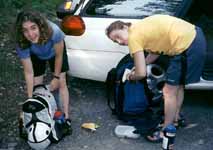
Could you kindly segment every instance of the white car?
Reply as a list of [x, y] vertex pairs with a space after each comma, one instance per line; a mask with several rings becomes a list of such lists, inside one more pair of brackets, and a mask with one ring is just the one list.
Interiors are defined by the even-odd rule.
[[[127, 46], [121, 46], [109, 40], [105, 34], [105, 30], [108, 25], [112, 22], [116, 20], [120, 20], [128, 22], [135, 22], [147, 16], [155, 14], [167, 14], [176, 16], [180, 17], [184, 17], [193, 2], [190, 0], [75, 0], [71, 1], [67, 0], [57, 9], [57, 15], [61, 24], [61, 28], [67, 35], [65, 39], [66, 46], [67, 50], [70, 69], [68, 74], [77, 77], [81, 78], [94, 80], [99, 81], [105, 81], [108, 72], [111, 68], [115, 67], [118, 63], [129, 51]], [[201, 82], [195, 84], [187, 85], [187, 89], [213, 89], [213, 62], [209, 61], [210, 65], [206, 65], [207, 67], [204, 71], [203, 77], [201, 77]], [[213, 54], [209, 59], [209, 60], [213, 60]]]

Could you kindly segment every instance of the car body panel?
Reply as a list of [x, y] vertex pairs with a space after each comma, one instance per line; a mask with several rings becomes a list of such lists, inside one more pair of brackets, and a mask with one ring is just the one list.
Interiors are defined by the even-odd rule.
[[213, 89], [213, 81], [210, 81], [204, 80], [201, 76], [200, 81], [201, 82], [186, 85], [185, 88], [186, 89], [190, 89], [193, 90], [191, 89], [196, 90], [208, 90]]
[[[129, 53], [128, 46], [121, 46], [109, 40], [105, 34], [105, 28], [112, 22], [116, 20], [116, 19], [97, 18], [85, 17], [83, 19], [85, 23], [86, 29], [85, 33], [81, 36], [78, 37], [74, 36], [66, 36], [65, 40], [66, 42], [66, 46], [69, 60], [70, 70], [68, 73], [73, 76], [88, 79], [100, 81], [105, 81], [108, 71], [112, 68], [116, 66], [120, 59]], [[138, 20], [130, 19], [122, 19], [125, 21], [131, 22], [135, 22]], [[85, 67], [87, 69], [81, 69]]]

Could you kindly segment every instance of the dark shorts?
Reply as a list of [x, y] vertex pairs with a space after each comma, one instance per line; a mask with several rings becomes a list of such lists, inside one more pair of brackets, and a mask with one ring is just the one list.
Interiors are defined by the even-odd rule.
[[206, 52], [206, 41], [203, 33], [201, 28], [197, 27], [196, 28], [196, 36], [189, 48], [186, 51], [179, 55], [174, 56], [170, 58], [170, 63], [168, 68], [166, 72], [166, 78], [167, 76], [166, 83], [167, 83], [171, 85], [181, 85], [199, 82], [202, 72], [205, 60]]
[[[43, 60], [39, 59], [36, 55], [32, 54], [31, 55], [31, 59], [33, 66], [34, 73], [34, 77], [36, 77], [44, 74], [46, 69], [47, 63], [48, 62], [52, 73], [53, 72], [55, 71], [55, 57], [51, 58], [47, 60]], [[63, 53], [62, 67], [61, 72], [65, 72], [69, 70], [68, 59], [66, 49], [65, 47]]]

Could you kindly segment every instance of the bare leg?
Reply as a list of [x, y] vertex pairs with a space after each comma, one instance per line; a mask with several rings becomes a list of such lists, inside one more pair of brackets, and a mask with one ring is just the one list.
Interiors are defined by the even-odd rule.
[[184, 97], [184, 88], [182, 85], [180, 86], [179, 87], [177, 95], [177, 109], [176, 114], [175, 121], [178, 121], [180, 114], [181, 108], [183, 103]]
[[[164, 114], [165, 116], [163, 128], [164, 128], [168, 125], [173, 123], [174, 122], [177, 110], [177, 98], [179, 86], [174, 86], [167, 84], [166, 83], [163, 89], [164, 101]], [[152, 141], [156, 140], [157, 138], [157, 136], [153, 134], [152, 136], [147, 136], [148, 139]], [[159, 136], [162, 137], [163, 137], [163, 132], [161, 131]]]
[[163, 89], [164, 99], [164, 115], [165, 113], [164, 127], [165, 127], [169, 124], [173, 124], [174, 120], [175, 120], [177, 109], [177, 98], [179, 86], [174, 86], [166, 84], [165, 85]]
[[34, 87], [36, 85], [43, 84], [43, 82], [44, 76], [42, 75], [40, 76], [34, 77]]
[[66, 73], [61, 73], [60, 76], [60, 84], [59, 89], [60, 97], [62, 101], [63, 108], [65, 115], [66, 120], [68, 117], [69, 119], [69, 93], [66, 81]]

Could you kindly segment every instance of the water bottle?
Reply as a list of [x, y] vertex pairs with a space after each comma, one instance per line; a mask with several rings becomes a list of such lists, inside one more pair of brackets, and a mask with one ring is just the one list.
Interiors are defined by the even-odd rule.
[[174, 149], [174, 145], [176, 133], [176, 129], [174, 125], [171, 124], [167, 126], [166, 127], [163, 131], [164, 134], [162, 147], [163, 149], [164, 150], [172, 150]]
[[54, 118], [53, 118], [57, 123], [61, 124], [65, 123], [65, 118], [64, 113], [63, 113], [60, 111], [56, 111], [54, 115]]

